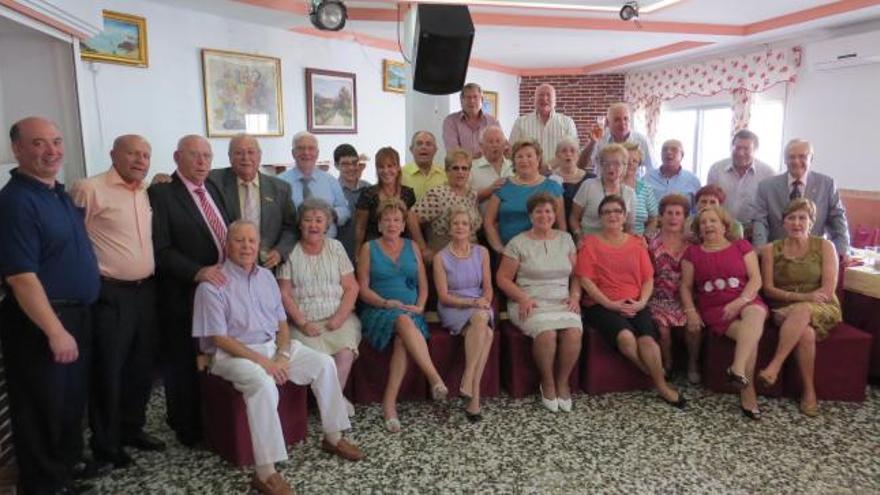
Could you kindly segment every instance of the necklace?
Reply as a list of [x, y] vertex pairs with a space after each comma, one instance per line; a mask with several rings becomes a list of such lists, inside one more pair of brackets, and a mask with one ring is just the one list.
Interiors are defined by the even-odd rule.
[[471, 253], [471, 244], [468, 242], [463, 253], [457, 251], [455, 247], [454, 243], [450, 243], [448, 247], [450, 253], [457, 258], [466, 259], [470, 257]]

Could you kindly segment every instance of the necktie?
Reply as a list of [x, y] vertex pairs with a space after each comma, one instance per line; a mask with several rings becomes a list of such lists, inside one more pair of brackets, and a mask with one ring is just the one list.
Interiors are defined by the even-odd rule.
[[302, 185], [303, 201], [310, 199], [313, 195], [309, 185], [313, 178], [311, 177], [302, 177], [301, 179]]
[[195, 191], [199, 201], [200, 207], [217, 242], [220, 247], [221, 259], [223, 252], [222, 246], [224, 245], [227, 231], [226, 227], [223, 221], [212, 206], [207, 197], [207, 191], [203, 188], [198, 188]]
[[801, 184], [802, 184], [800, 180], [795, 180], [792, 185], [792, 190], [788, 199], [792, 200], [797, 199], [802, 197], [801, 188]]
[[245, 189], [244, 204], [244, 209], [242, 213], [242, 218], [259, 226], [260, 220], [260, 211], [259, 196], [256, 190], [256, 184], [253, 182], [244, 182], [243, 185]]

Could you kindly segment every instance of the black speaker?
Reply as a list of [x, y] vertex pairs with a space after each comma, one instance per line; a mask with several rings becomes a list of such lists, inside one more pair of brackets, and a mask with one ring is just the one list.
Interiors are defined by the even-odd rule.
[[414, 50], [416, 55], [415, 62], [413, 88], [423, 93], [439, 95], [459, 92], [464, 84], [475, 30], [467, 6], [451, 5], [421, 4], [418, 7], [416, 30], [417, 35]]

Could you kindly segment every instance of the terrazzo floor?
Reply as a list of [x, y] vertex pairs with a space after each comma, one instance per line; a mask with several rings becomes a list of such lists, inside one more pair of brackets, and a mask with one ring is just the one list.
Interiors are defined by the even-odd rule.
[[[546, 412], [533, 397], [516, 400], [504, 396], [485, 401], [483, 422], [472, 424], [462, 415], [462, 401], [403, 403], [398, 410], [405, 431], [396, 435], [385, 432], [379, 405], [358, 406], [351, 437], [367, 454], [366, 461], [349, 463], [320, 451], [320, 427], [312, 413], [306, 442], [292, 448], [290, 460], [278, 466], [298, 494], [351, 493], [744, 493], [880, 493], [880, 389], [872, 387], [864, 404], [821, 402], [822, 417], [811, 419], [800, 414], [793, 400], [760, 398], [764, 419], [756, 424], [740, 415], [736, 396], [716, 394], [678, 382], [691, 402], [686, 412], [673, 409], [648, 392], [575, 397], [575, 410], [570, 414]], [[164, 422], [164, 402], [159, 388], [151, 400], [148, 429], [168, 442], [169, 449], [162, 453], [131, 452], [137, 465], [94, 480], [97, 494], [247, 494], [250, 471], [237, 469], [206, 450], [189, 450], [177, 443]]]

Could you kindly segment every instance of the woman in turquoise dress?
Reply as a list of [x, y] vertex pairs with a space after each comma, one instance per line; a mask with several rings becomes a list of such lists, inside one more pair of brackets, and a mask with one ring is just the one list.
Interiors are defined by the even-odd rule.
[[382, 402], [386, 428], [392, 432], [399, 432], [401, 427], [396, 408], [397, 396], [406, 372], [408, 359], [412, 358], [425, 375], [431, 385], [432, 397], [436, 400], [445, 398], [448, 391], [430, 358], [426, 341], [429, 335], [423, 314], [428, 293], [428, 282], [420, 251], [414, 248], [412, 240], [402, 238], [407, 210], [406, 205], [396, 197], [381, 203], [377, 209], [379, 220], [378, 228], [381, 236], [364, 244], [360, 249], [357, 271], [360, 288], [360, 299], [364, 304], [360, 315], [363, 336], [375, 349], [384, 350], [389, 344], [393, 345], [388, 378]]

